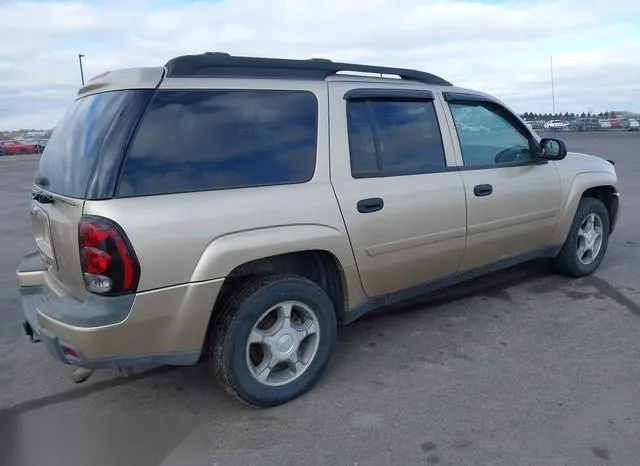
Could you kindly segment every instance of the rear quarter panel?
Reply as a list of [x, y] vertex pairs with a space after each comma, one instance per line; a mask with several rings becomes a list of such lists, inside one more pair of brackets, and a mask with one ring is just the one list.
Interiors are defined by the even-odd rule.
[[354, 259], [344, 223], [330, 180], [329, 165], [327, 83], [295, 83], [272, 80], [167, 80], [162, 83], [163, 88], [215, 88], [290, 89], [296, 87], [312, 91], [318, 99], [318, 143], [315, 174], [308, 183], [222, 190], [85, 202], [85, 214], [102, 215], [115, 221], [124, 229], [140, 261], [141, 271], [139, 292], [190, 282], [197, 282], [226, 277], [235, 267], [247, 262], [279, 254], [304, 250], [325, 250], [333, 254], [345, 269], [354, 267]]
[[321, 182], [306, 184], [192, 193], [101, 201], [87, 201], [84, 214], [100, 215], [114, 220], [124, 229], [140, 261], [141, 271], [139, 291], [143, 291], [190, 282], [222, 278], [237, 266], [249, 261], [284, 253], [310, 249], [324, 249], [335, 255], [344, 267], [353, 266], [353, 257], [340, 213], [330, 184]]

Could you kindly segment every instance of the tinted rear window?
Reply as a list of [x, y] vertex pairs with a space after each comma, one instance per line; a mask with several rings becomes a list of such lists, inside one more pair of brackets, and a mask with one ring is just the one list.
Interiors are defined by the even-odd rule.
[[91, 173], [106, 133], [114, 118], [125, 106], [131, 95], [131, 91], [118, 91], [96, 94], [82, 98], [76, 101], [59, 122], [46, 146], [39, 165], [36, 178], [36, 183], [43, 188], [55, 193], [74, 198], [84, 198]]
[[142, 121], [125, 161], [118, 193], [119, 197], [124, 197], [307, 182], [312, 178], [315, 169], [317, 136], [317, 100], [312, 93], [304, 91], [161, 91], [155, 96]]
[[348, 126], [352, 176], [356, 178], [417, 174], [437, 171], [446, 167], [443, 143], [434, 107], [432, 101], [391, 100], [377, 99], [375, 100], [353, 100], [348, 103]]

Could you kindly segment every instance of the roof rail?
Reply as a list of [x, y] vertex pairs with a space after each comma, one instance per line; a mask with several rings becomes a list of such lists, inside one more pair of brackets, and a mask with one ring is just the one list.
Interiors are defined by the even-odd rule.
[[168, 61], [165, 66], [167, 77], [247, 77], [270, 78], [287, 78], [321, 80], [339, 72], [356, 72], [395, 75], [405, 80], [410, 80], [432, 85], [452, 86], [451, 83], [438, 76], [428, 73], [410, 69], [364, 65], [334, 62], [327, 59], [315, 58], [303, 60], [233, 56], [227, 53], [217, 52], [208, 52], [203, 54], [179, 56]]

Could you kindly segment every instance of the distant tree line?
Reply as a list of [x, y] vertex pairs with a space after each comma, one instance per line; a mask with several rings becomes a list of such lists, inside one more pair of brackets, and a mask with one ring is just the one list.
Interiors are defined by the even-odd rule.
[[546, 121], [553, 120], [571, 120], [578, 118], [596, 117], [600, 119], [614, 119], [618, 117], [615, 111], [607, 111], [606, 112], [594, 113], [587, 113], [583, 112], [580, 114], [566, 112], [553, 114], [549, 113], [538, 113], [526, 112], [520, 115], [524, 120], [542, 120]]

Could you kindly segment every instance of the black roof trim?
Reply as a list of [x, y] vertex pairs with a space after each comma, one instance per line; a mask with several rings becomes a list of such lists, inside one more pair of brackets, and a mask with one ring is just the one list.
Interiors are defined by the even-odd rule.
[[451, 83], [438, 76], [428, 73], [410, 69], [374, 66], [334, 62], [326, 59], [315, 59], [301, 60], [232, 56], [226, 53], [214, 52], [208, 52], [203, 54], [179, 56], [168, 61], [165, 66], [167, 77], [243, 77], [303, 79], [322, 80], [331, 75], [341, 72], [359, 72], [392, 75], [396, 75], [406, 80], [410, 80], [432, 85], [452, 86]]

